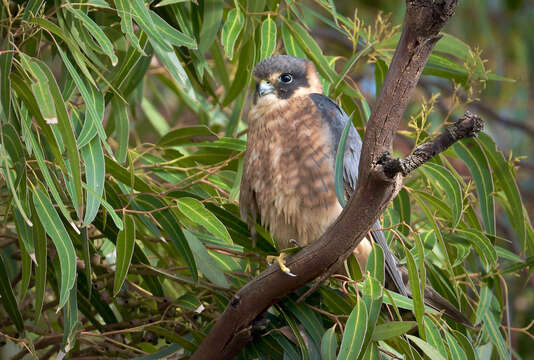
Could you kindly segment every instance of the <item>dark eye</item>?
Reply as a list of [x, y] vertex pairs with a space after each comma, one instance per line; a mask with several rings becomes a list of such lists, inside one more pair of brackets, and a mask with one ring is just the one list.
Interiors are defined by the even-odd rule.
[[292, 75], [288, 73], [283, 73], [285, 74], [280, 75], [279, 80], [280, 82], [285, 83], [287, 84], [292, 82], [293, 81], [293, 77]]

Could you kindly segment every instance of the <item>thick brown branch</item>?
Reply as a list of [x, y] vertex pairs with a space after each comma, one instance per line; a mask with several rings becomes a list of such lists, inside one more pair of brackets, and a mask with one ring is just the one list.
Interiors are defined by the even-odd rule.
[[444, 151], [456, 142], [467, 137], [473, 137], [483, 129], [483, 122], [481, 118], [471, 112], [467, 111], [465, 115], [448, 128], [442, 133], [430, 141], [420, 145], [414, 150], [412, 154], [403, 159], [392, 159], [389, 152], [384, 153], [377, 163], [383, 165], [383, 171], [387, 177], [392, 178], [400, 172], [404, 177], [419, 167], [433, 157]]
[[381, 154], [391, 150], [393, 139], [404, 111], [434, 45], [439, 39], [439, 31], [454, 12], [458, 0], [407, 0], [406, 13], [401, 37], [370, 119], [365, 135], [360, 163], [358, 185], [355, 193], [337, 220], [319, 239], [290, 258], [285, 262], [297, 277], [291, 277], [282, 272], [278, 266], [271, 266], [237, 292], [225, 311], [213, 326], [205, 339], [192, 356], [191, 360], [208, 359], [232, 359], [250, 339], [253, 320], [281, 298], [325, 273], [346, 259], [369, 230], [395, 195], [398, 188], [400, 174], [393, 179], [385, 177], [381, 164], [377, 163]]

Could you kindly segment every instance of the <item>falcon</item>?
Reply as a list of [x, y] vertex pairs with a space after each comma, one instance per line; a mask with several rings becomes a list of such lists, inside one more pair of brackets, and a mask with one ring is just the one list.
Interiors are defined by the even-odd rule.
[[[246, 221], [253, 232], [256, 221], [268, 229], [280, 249], [288, 248], [292, 242], [305, 246], [317, 240], [341, 213], [342, 209], [335, 192], [334, 179], [335, 159], [342, 132], [349, 118], [343, 110], [331, 99], [324, 95], [322, 85], [314, 65], [308, 60], [285, 55], [275, 55], [260, 62], [255, 68], [253, 73], [256, 83], [253, 104], [248, 115], [248, 138], [240, 190], [240, 205], [242, 218]], [[350, 125], [344, 153], [343, 172], [343, 184], [347, 200], [356, 188], [362, 141], [354, 127]], [[408, 280], [407, 272], [398, 266], [395, 258], [388, 247], [379, 222], [372, 227], [371, 238], [384, 250], [386, 267], [389, 279], [398, 292], [404, 295], [411, 295], [406, 286]], [[462, 323], [469, 322], [453, 305], [432, 289], [427, 286], [425, 292], [426, 303]], [[363, 270], [372, 247], [369, 238], [364, 238], [355, 249], [354, 255]], [[284, 251], [278, 259], [279, 266], [286, 274], [294, 276], [284, 262]]]

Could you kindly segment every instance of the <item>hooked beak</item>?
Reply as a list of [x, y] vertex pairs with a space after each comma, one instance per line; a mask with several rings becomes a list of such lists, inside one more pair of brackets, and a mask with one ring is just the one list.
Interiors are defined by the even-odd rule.
[[275, 89], [275, 87], [269, 82], [265, 80], [261, 80], [257, 85], [256, 88], [259, 97], [272, 93]]

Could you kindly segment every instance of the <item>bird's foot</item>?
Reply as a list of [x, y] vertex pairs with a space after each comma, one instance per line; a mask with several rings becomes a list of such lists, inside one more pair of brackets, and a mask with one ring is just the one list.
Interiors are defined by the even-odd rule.
[[285, 264], [285, 258], [286, 258], [288, 254], [284, 252], [282, 252], [278, 257], [274, 256], [267, 256], [267, 262], [270, 264], [274, 264], [272, 263], [277, 262], [281, 270], [285, 273], [290, 276], [295, 277], [296, 275], [291, 272], [289, 268]]

